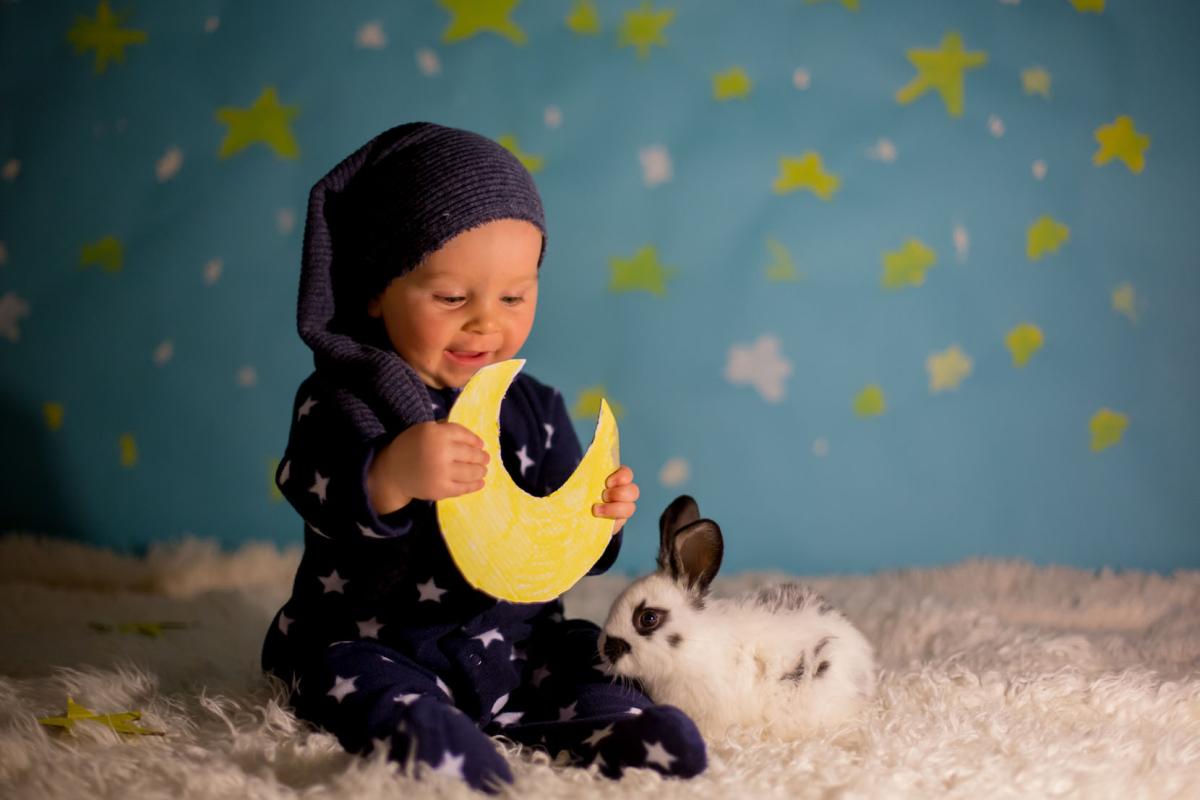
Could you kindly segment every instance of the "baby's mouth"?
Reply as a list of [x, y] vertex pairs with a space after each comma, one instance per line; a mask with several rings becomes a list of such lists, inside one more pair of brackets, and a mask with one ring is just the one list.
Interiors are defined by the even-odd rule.
[[472, 351], [447, 349], [446, 352], [448, 358], [452, 361], [459, 364], [471, 366], [481, 365], [485, 363], [491, 355], [489, 351]]

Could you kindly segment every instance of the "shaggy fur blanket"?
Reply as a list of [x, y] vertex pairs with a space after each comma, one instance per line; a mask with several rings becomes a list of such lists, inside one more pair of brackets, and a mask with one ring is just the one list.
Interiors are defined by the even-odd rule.
[[[865, 576], [807, 579], [860, 627], [876, 647], [881, 673], [878, 697], [854, 724], [801, 742], [770, 742], [743, 736], [709, 743], [710, 769], [693, 781], [664, 780], [650, 770], [629, 770], [621, 781], [608, 781], [591, 770], [554, 764], [547, 755], [496, 740], [513, 764], [516, 781], [505, 796], [547, 798], [1033, 797], [1200, 797], [1200, 573], [1093, 572], [1006, 561], [973, 561], [943, 568], [906, 570]], [[332, 737], [295, 719], [257, 667], [261, 638], [271, 615], [286, 597], [299, 553], [256, 544], [225, 554], [210, 543], [186, 540], [136, 559], [54, 540], [11, 534], [0, 541], [0, 798], [358, 798], [482, 797], [440, 775], [414, 776], [396, 763], [345, 754]], [[139, 724], [166, 733], [158, 737], [120, 734], [93, 722], [78, 722], [70, 733], [44, 727], [37, 718], [64, 714], [68, 697], [99, 714], [143, 711]], [[627, 580], [610, 575], [586, 579], [567, 596], [568, 614], [599, 620]], [[759, 573], [717, 578], [717, 594], [755, 588], [786, 576]], [[131, 622], [185, 622], [187, 627], [140, 631]]]

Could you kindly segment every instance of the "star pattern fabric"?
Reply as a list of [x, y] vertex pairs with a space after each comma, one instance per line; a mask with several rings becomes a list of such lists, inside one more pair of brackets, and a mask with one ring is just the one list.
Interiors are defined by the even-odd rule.
[[[564, 619], [561, 601], [512, 605], [471, 588], [456, 570], [438, 530], [434, 504], [417, 499], [395, 513], [379, 515], [370, 506], [364, 480], [375, 449], [391, 438], [358, 442], [315, 374], [297, 391], [288, 445], [275, 478], [280, 490], [305, 521], [305, 550], [290, 598], [273, 620], [264, 642], [263, 667], [291, 687], [291, 701], [300, 716], [333, 732], [350, 752], [372, 753], [383, 747], [398, 761], [414, 757], [423, 770], [455, 776], [482, 790], [511, 780], [511, 770], [488, 738], [493, 734], [544, 747], [565, 764], [596, 764], [615, 777], [627, 766], [647, 766], [668, 774], [694, 774], [705, 767], [704, 744], [693, 724], [675, 708], [646, 716], [654, 707], [642, 693], [612, 683], [596, 669], [598, 629], [590, 623]], [[526, 492], [544, 497], [570, 477], [583, 454], [560, 393], [521, 373], [501, 406], [501, 453], [503, 466]], [[457, 390], [428, 390], [438, 417], [444, 417], [457, 398]], [[593, 569], [593, 574], [609, 568], [620, 546], [619, 534]]]

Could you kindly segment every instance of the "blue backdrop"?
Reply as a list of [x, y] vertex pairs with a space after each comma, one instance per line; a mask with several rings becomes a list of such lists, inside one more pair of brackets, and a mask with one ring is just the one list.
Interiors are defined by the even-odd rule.
[[678, 492], [691, 492], [726, 531], [728, 567], [833, 572], [951, 561], [974, 555], [1020, 556], [1042, 562], [1169, 569], [1200, 566], [1200, 400], [1197, 244], [1199, 16], [1195, 3], [1104, 0], [781, 0], [750, 3], [455, 0], [420, 2], [78, 2], [0, 2], [0, 375], [2, 527], [56, 533], [127, 550], [183, 535], [298, 542], [302, 525], [270, 482], [285, 442], [292, 394], [312, 363], [294, 330], [294, 311], [306, 191], [330, 166], [381, 129], [418, 118], [470, 128], [501, 141], [528, 163], [545, 198], [550, 234], [538, 320], [525, 354], [530, 372], [564, 391], [586, 444], [601, 394], [618, 408], [624, 460], [635, 468], [644, 499], [618, 566], [649, 568], [659, 509]]

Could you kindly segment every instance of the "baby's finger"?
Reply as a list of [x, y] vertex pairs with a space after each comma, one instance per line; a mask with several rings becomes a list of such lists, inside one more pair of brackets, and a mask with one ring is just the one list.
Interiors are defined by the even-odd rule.
[[627, 519], [633, 516], [636, 510], [636, 503], [619, 502], [613, 503], [594, 504], [593, 508], [593, 515], [597, 517], [612, 519]]
[[459, 461], [451, 465], [448, 475], [451, 481], [458, 483], [462, 483], [474, 485], [483, 481], [486, 475], [486, 469], [482, 464], [468, 463]]
[[602, 494], [602, 498], [606, 503], [623, 502], [636, 502], [640, 496], [640, 490], [636, 483], [628, 483], [604, 490]]
[[485, 450], [471, 446], [463, 442], [455, 442], [450, 449], [452, 460], [456, 462], [483, 465], [487, 465], [491, 458]]
[[622, 464], [618, 469], [613, 472], [606, 480], [606, 487], [614, 487], [620, 485], [631, 483], [633, 480], [633, 473], [632, 469]]
[[481, 438], [465, 427], [457, 423], [446, 422], [444, 421], [438, 424], [443, 426], [446, 435], [451, 441], [464, 444], [477, 449], [482, 449], [484, 444]]

